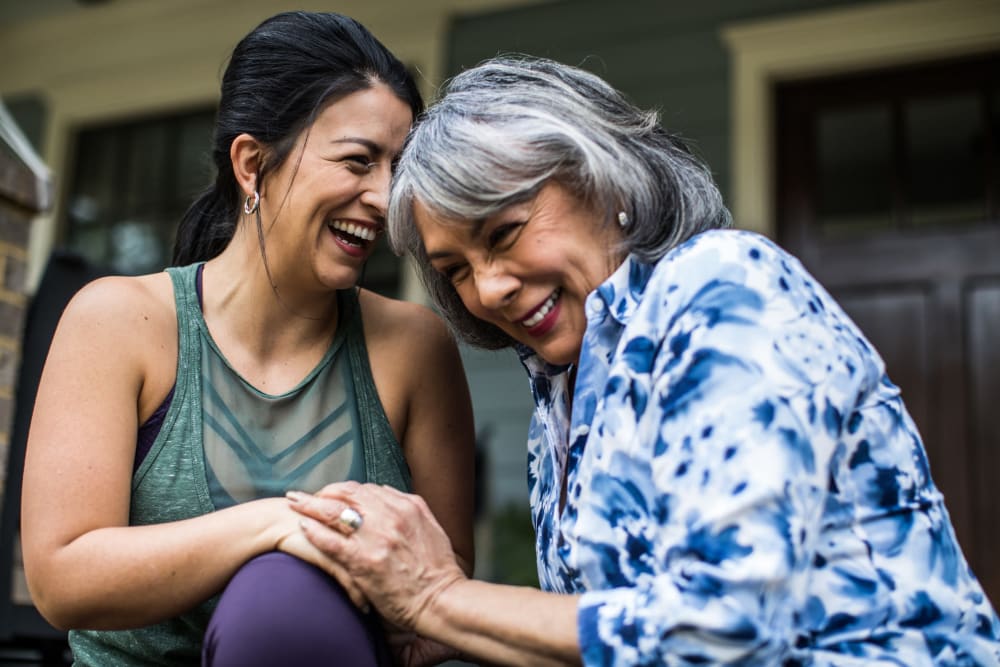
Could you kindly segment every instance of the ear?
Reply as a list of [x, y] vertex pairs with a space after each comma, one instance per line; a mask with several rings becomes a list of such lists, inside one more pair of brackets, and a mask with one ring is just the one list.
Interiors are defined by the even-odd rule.
[[262, 158], [263, 151], [260, 142], [250, 135], [244, 133], [237, 136], [233, 141], [230, 148], [230, 156], [236, 181], [244, 195], [251, 195], [259, 186], [257, 180]]

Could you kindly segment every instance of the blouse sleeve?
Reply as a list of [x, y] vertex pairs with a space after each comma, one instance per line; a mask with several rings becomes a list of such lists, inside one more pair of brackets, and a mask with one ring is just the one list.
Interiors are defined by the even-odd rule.
[[734, 243], [710, 242], [693, 247], [653, 275], [635, 325], [621, 343], [604, 395], [606, 421], [595, 439], [596, 470], [588, 486], [606, 500], [602, 509], [584, 508], [580, 512], [604, 512], [603, 517], [578, 517], [592, 546], [617, 544], [625, 547], [607, 551], [599, 566], [633, 585], [584, 593], [577, 622], [586, 665], [779, 664], [794, 650], [804, 618], [818, 601], [808, 598], [807, 585], [825, 505], [831, 501], [831, 459], [844, 455], [840, 434], [859, 398], [881, 374], [880, 362], [839, 309], [793, 259], [763, 241]]

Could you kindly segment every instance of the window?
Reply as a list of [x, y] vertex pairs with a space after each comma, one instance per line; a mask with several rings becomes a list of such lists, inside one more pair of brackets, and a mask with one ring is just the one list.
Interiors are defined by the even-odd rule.
[[133, 275], [161, 270], [169, 262], [177, 222], [192, 200], [215, 176], [209, 155], [214, 117], [212, 109], [191, 112], [81, 130], [77, 136], [74, 169], [67, 206], [66, 244], [97, 265], [107, 267], [119, 273]]
[[1000, 96], [1000, 55], [920, 66], [869, 75], [779, 85], [779, 133], [786, 138], [783, 155], [786, 186], [804, 195], [797, 200], [811, 202], [800, 221], [811, 220], [822, 238], [846, 238], [854, 236], [976, 226], [996, 221], [1000, 210], [1000, 131], [998, 103]]

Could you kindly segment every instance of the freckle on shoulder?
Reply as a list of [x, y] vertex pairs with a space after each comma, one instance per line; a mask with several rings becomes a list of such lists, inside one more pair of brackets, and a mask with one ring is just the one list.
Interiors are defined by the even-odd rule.
[[173, 297], [172, 288], [166, 275], [162, 274], [166, 282], [159, 278], [160, 273], [149, 276], [132, 277], [128, 276], [111, 276], [100, 278], [87, 284], [75, 294], [66, 310], [69, 317], [92, 319], [109, 319], [136, 322], [140, 316], [144, 322], [173, 314]]

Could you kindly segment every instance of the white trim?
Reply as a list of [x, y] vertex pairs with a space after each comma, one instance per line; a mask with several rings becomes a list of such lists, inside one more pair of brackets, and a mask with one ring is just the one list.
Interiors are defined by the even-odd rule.
[[724, 25], [721, 37], [730, 50], [732, 208], [737, 225], [773, 236], [776, 227], [773, 185], [774, 156], [772, 90], [774, 82], [923, 61], [937, 60], [1000, 49], [1000, 3], [995, 0], [915, 0], [844, 8], [769, 20]]
[[0, 144], [8, 145], [15, 155], [33, 175], [35, 182], [34, 202], [38, 210], [46, 210], [52, 205], [52, 188], [50, 171], [35, 151], [16, 123], [4, 104], [0, 100]]

